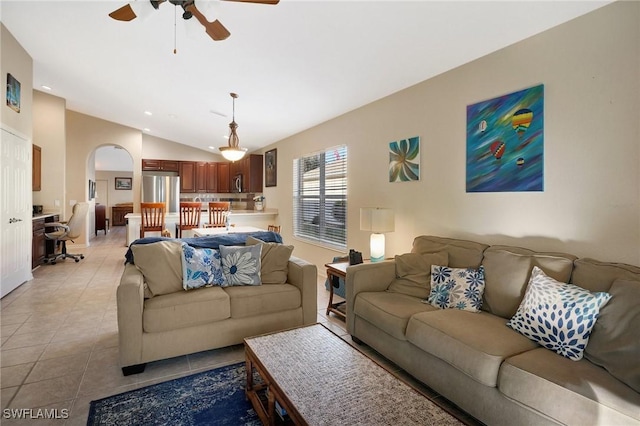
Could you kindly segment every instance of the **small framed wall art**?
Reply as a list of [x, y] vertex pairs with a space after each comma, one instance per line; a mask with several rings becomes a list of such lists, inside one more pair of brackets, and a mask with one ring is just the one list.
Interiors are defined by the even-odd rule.
[[418, 136], [389, 143], [389, 182], [399, 182], [420, 181], [420, 138]]
[[21, 83], [14, 77], [8, 73], [7, 78], [6, 89], [7, 87], [6, 96], [6, 105], [18, 113], [20, 113]]
[[118, 190], [131, 190], [132, 188], [132, 178], [128, 177], [116, 177], [115, 180], [115, 189]]
[[271, 149], [273, 150], [266, 151], [264, 159], [265, 163], [265, 187], [273, 187], [277, 186], [277, 149]]

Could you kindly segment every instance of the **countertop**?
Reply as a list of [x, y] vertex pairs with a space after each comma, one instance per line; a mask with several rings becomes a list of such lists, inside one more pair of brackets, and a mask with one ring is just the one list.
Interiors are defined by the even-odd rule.
[[33, 215], [32, 218], [32, 220], [43, 219], [47, 219], [45, 218], [50, 217], [61, 214], [58, 212], [44, 212], [42, 213]]

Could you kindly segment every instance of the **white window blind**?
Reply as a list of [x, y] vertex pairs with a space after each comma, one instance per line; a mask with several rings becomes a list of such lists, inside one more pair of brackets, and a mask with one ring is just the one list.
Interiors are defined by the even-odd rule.
[[347, 175], [347, 147], [344, 145], [330, 148], [322, 152], [310, 154], [293, 160], [293, 204], [294, 236], [315, 243], [341, 249], [346, 249]]

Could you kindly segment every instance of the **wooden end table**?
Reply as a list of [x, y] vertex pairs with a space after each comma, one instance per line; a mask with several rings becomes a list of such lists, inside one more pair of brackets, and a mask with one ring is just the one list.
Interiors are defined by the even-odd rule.
[[346, 277], [347, 269], [350, 265], [349, 262], [337, 262], [333, 263], [329, 263], [325, 264], [327, 277], [329, 281], [329, 300], [326, 312], [326, 316], [332, 312], [346, 321], [346, 307], [344, 301], [335, 303], [333, 302], [334, 292], [334, 280], [338, 281], [340, 277], [345, 280], [345, 286], [346, 284]]

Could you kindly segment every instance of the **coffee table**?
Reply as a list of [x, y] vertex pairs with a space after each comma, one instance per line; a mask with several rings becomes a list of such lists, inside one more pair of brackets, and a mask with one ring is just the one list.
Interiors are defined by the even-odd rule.
[[372, 425], [463, 425], [460, 421], [320, 324], [314, 324], [284, 331], [245, 339], [247, 381], [246, 394], [263, 423], [272, 425], [280, 421], [276, 410], [281, 408], [287, 412], [288, 420], [301, 425]]

